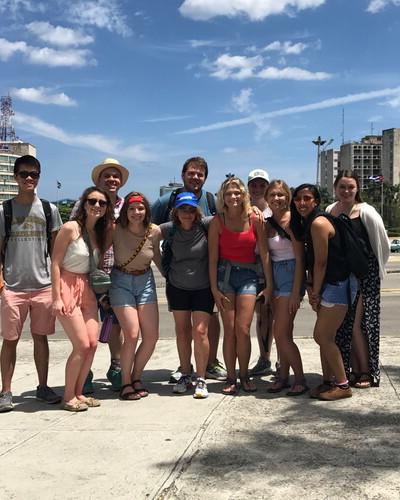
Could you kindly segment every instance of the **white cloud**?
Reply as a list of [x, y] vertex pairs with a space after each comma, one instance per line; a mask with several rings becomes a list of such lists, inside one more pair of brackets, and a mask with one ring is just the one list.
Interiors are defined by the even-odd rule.
[[0, 38], [0, 60], [6, 61], [12, 57], [15, 53], [19, 52], [23, 53], [27, 50], [27, 45], [24, 41], [11, 42], [3, 38]]
[[368, 122], [373, 123], [375, 123], [380, 121], [384, 118], [380, 115], [376, 115], [371, 117], [368, 119]]
[[278, 129], [274, 127], [271, 121], [260, 118], [255, 118], [254, 123], [256, 127], [255, 134], [255, 138], [256, 142], [259, 142], [267, 136], [271, 138], [275, 138], [281, 135], [281, 133]]
[[71, 17], [71, 21], [81, 25], [90, 25], [98, 27], [96, 28], [106, 29], [111, 32], [115, 32], [123, 36], [128, 36], [132, 34], [132, 29], [127, 25], [126, 16], [122, 14], [118, 0], [78, 0], [78, 1], [69, 6], [69, 13]]
[[367, 12], [374, 14], [379, 12], [389, 5], [400, 6], [400, 0], [371, 0], [367, 8]]
[[20, 13], [24, 10], [31, 12], [45, 12], [45, 6], [43, 2], [39, 2], [35, 0], [0, 0], [0, 12], [7, 12], [14, 16]]
[[192, 115], [171, 115], [169, 116], [165, 116], [153, 118], [151, 118], [143, 120], [144, 122], [149, 123], [155, 123], [162, 122], [175, 121], [187, 119], [192, 117]]
[[255, 75], [259, 78], [263, 79], [278, 80], [293, 80], [302, 81], [321, 80], [325, 80], [330, 78], [333, 76], [331, 74], [324, 72], [312, 72], [301, 68], [295, 67], [275, 68], [277, 67], [267, 67], [262, 70]]
[[224, 80], [229, 78], [233, 79], [240, 80], [254, 76], [255, 69], [261, 66], [263, 61], [261, 56], [248, 57], [244, 56], [232, 56], [229, 54], [223, 54], [217, 58], [217, 60], [209, 66], [211, 70], [211, 76], [221, 80]]
[[78, 104], [72, 99], [64, 93], [55, 93], [52, 89], [44, 87], [39, 87], [37, 88], [15, 88], [11, 90], [11, 95], [16, 98], [26, 101], [31, 102], [42, 104], [51, 104], [68, 107], [75, 106]]
[[191, 19], [204, 21], [209, 20], [217, 16], [222, 16], [235, 17], [244, 15], [253, 21], [261, 21], [270, 15], [286, 14], [311, 8], [315, 8], [324, 4], [326, 0], [185, 0], [179, 9], [182, 15]]
[[124, 146], [120, 140], [106, 137], [100, 134], [81, 134], [69, 133], [54, 125], [44, 121], [37, 117], [20, 113], [16, 113], [15, 118], [15, 123], [22, 129], [34, 134], [48, 138], [62, 143], [68, 145], [76, 147], [78, 146], [85, 147], [110, 155], [114, 155], [126, 158], [140, 162], [154, 161], [157, 157], [144, 145], [132, 145]]
[[255, 120], [264, 119], [270, 119], [276, 117], [305, 113], [311, 111], [331, 108], [353, 103], [362, 102], [390, 96], [395, 96], [400, 99], [400, 87], [388, 88], [375, 91], [352, 94], [345, 96], [331, 98], [321, 101], [305, 105], [295, 106], [265, 113], [260, 113], [237, 119], [223, 122], [219, 122], [177, 132], [177, 134], [191, 134], [217, 130], [254, 123]]
[[226, 147], [222, 149], [222, 152], [225, 154], [232, 154], [236, 152], [237, 150], [236, 148], [232, 147]]
[[31, 47], [26, 52], [26, 56], [29, 62], [33, 64], [44, 65], [51, 67], [81, 67], [89, 65], [96, 65], [96, 60], [91, 58], [91, 52], [86, 49], [74, 49], [58, 50], [46, 47], [41, 48], [35, 47]]
[[266, 46], [263, 51], [267, 52], [272, 51], [276, 51], [284, 55], [297, 55], [303, 52], [308, 46], [307, 44], [301, 42], [295, 43], [288, 41], [282, 42], [278, 41], [274, 41]]
[[19, 52], [23, 53], [28, 63], [41, 65], [45, 65], [51, 67], [79, 67], [96, 64], [96, 60], [91, 57], [91, 52], [86, 49], [67, 49], [61, 50], [45, 47], [39, 48], [41, 47], [28, 46], [24, 41], [10, 42], [6, 39], [0, 38], [0, 60], [6, 61], [16, 53]]
[[396, 96], [392, 99], [390, 99], [383, 103], [382, 104], [390, 107], [394, 109], [396, 109], [400, 108], [400, 92], [399, 95]]
[[231, 104], [234, 109], [241, 113], [249, 113], [255, 110], [256, 108], [255, 104], [252, 102], [252, 98], [253, 92], [251, 88], [246, 88], [241, 90], [239, 94], [232, 97]]
[[59, 26], [54, 26], [47, 22], [32, 22], [27, 25], [28, 30], [35, 35], [41, 40], [52, 45], [63, 47], [71, 46], [75, 47], [88, 44], [93, 43], [94, 39], [92, 36], [83, 33], [79, 30], [75, 30]]

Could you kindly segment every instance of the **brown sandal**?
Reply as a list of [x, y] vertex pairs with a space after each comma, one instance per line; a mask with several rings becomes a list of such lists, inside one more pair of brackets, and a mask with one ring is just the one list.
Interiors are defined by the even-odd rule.
[[231, 379], [229, 377], [226, 381], [222, 390], [222, 392], [224, 395], [228, 395], [232, 396], [237, 394], [237, 383], [235, 379]]
[[[146, 397], [149, 395], [149, 391], [147, 388], [143, 387], [140, 379], [138, 379], [132, 381], [132, 386], [136, 393], [142, 398]], [[135, 387], [135, 384], [140, 384], [140, 387], [138, 388]]]
[[354, 387], [358, 389], [366, 389], [371, 387], [371, 377], [369, 373], [363, 372], [358, 375], [357, 379], [354, 383]]
[[[133, 387], [132, 384], [126, 384], [121, 387], [119, 395], [119, 399], [121, 400], [128, 401], [134, 401], [139, 400], [142, 398], [141, 397], [136, 391]], [[124, 390], [128, 387], [132, 389], [132, 391], [128, 392], [124, 392]]]

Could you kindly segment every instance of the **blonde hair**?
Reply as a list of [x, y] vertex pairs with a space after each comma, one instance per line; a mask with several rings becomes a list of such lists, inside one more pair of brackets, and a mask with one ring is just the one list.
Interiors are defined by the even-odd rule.
[[269, 184], [265, 193], [265, 200], [267, 201], [269, 191], [274, 188], [280, 188], [285, 192], [287, 204], [287, 208], [289, 209], [291, 201], [292, 196], [291, 191], [289, 187], [285, 181], [278, 179], [274, 179]]
[[225, 213], [227, 209], [224, 199], [225, 194], [228, 188], [232, 185], [236, 186], [240, 190], [242, 197], [242, 214], [244, 218], [246, 218], [250, 209], [250, 197], [247, 189], [245, 185], [242, 180], [235, 176], [227, 178], [222, 184], [217, 194], [217, 209], [218, 213]]

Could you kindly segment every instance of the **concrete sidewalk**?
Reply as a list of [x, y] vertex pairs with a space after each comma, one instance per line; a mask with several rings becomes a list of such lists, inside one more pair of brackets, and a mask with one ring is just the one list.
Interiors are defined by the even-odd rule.
[[[194, 400], [191, 395], [173, 396], [168, 382], [169, 370], [176, 366], [177, 355], [174, 340], [161, 340], [143, 378], [151, 392], [149, 398], [136, 402], [122, 402], [108, 389], [104, 376], [108, 361], [108, 346], [99, 345], [94, 365], [96, 393], [103, 405], [80, 414], [73, 414], [34, 401], [36, 377], [32, 359], [31, 340], [21, 340], [13, 386], [16, 407], [13, 412], [0, 415], [0, 459], [2, 479], [0, 499], [132, 499], [241, 499], [245, 498], [372, 499], [399, 498], [400, 494], [400, 425], [400, 338], [383, 338], [381, 343], [382, 379], [380, 388], [354, 391], [354, 397], [340, 402], [327, 403], [309, 399], [307, 395], [295, 398], [266, 394], [266, 378], [258, 381], [258, 393], [227, 397], [220, 393], [221, 383], [209, 382], [210, 397], [206, 400]], [[61, 393], [66, 359], [70, 350], [69, 341], [51, 341], [50, 383]], [[319, 361], [317, 348], [311, 339], [298, 339], [309, 384], [318, 384]]]

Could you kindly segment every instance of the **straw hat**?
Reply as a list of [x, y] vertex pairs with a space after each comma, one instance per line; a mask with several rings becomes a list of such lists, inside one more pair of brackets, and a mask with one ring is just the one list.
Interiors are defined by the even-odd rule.
[[121, 187], [127, 182], [129, 175], [129, 171], [123, 166], [115, 159], [111, 158], [106, 158], [102, 163], [94, 167], [92, 171], [92, 179], [95, 185], [97, 185], [101, 174], [105, 169], [110, 168], [114, 168], [120, 172], [121, 176]]

